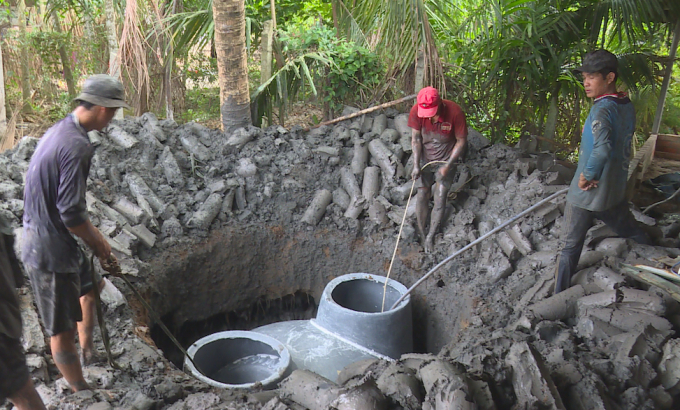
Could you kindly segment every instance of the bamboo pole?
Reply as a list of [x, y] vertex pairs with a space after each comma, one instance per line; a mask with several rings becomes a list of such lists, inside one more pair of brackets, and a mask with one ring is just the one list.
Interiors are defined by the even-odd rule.
[[305, 132], [322, 126], [334, 124], [342, 121], [350, 119], [373, 112], [383, 108], [385, 108], [396, 105], [400, 103], [408, 101], [412, 99], [416, 98], [417, 94], [413, 94], [399, 99], [376, 106], [372, 107], [344, 116], [320, 123], [314, 126], [305, 128]]
[[641, 270], [626, 264], [622, 264], [621, 272], [628, 276], [648, 284], [656, 286], [660, 288], [669, 294], [676, 300], [680, 302], [680, 286], [677, 285], [652, 273]]

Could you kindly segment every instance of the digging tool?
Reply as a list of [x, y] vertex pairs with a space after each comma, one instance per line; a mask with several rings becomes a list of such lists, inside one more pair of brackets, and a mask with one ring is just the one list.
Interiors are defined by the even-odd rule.
[[[200, 367], [195, 363], [193, 359], [165, 325], [157, 314], [139, 292], [125, 276], [122, 272], [120, 266], [115, 259], [110, 258], [106, 262], [102, 264], [102, 268], [112, 275], [121, 278], [131, 290], [138, 300], [145, 308], [153, 319], [181, 352], [187, 357], [197, 370], [200, 371]], [[101, 303], [99, 299], [99, 293], [97, 288], [96, 297], [98, 318], [104, 341], [105, 347], [109, 356], [109, 361], [115, 369], [121, 369], [118, 365], [113, 362], [108, 344], [108, 335], [106, 331], [101, 310]], [[94, 281], [94, 270], [92, 270], [93, 274]]]
[[451, 255], [438, 264], [422, 277], [412, 286], [394, 303], [390, 309], [391, 310], [397, 306], [417, 287], [440, 268], [457, 256], [493, 235], [515, 222], [522, 217], [532, 212], [544, 204], [568, 192], [569, 188], [565, 188], [540, 201], [534, 205], [528, 208], [524, 211], [516, 215], [471, 243]]

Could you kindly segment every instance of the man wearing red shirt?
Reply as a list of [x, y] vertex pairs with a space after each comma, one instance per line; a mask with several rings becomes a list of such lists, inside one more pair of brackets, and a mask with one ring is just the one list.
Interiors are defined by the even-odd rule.
[[[434, 236], [439, 228], [445, 207], [446, 198], [456, 172], [456, 163], [463, 159], [467, 146], [467, 128], [465, 115], [459, 105], [451, 101], [441, 99], [437, 89], [430, 87], [422, 88], [417, 97], [417, 104], [411, 108], [408, 125], [412, 130], [412, 145], [414, 161], [414, 166], [412, 174], [413, 179], [421, 178], [422, 185], [418, 190], [416, 204], [416, 212], [419, 234], [424, 241], [423, 245], [426, 252], [432, 252]], [[431, 216], [429, 232], [425, 236], [425, 228], [429, 210], [429, 199], [434, 185], [434, 205]]]

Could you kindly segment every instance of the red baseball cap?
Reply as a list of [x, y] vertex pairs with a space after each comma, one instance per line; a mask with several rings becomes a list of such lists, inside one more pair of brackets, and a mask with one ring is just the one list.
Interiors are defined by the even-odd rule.
[[423, 118], [431, 118], [435, 116], [437, 112], [440, 101], [440, 97], [437, 89], [433, 87], [426, 87], [421, 89], [417, 96], [418, 112], [418, 117]]

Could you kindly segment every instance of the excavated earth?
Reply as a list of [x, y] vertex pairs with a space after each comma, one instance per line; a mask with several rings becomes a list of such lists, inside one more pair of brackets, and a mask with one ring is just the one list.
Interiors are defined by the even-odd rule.
[[[449, 196], [446, 217], [432, 254], [424, 254], [414, 231], [414, 202], [407, 207], [412, 163], [407, 115], [389, 111], [306, 132], [278, 127], [240, 129], [229, 135], [192, 123], [181, 125], [147, 114], [112, 124], [106, 132], [89, 136], [97, 147], [88, 182], [88, 206], [92, 221], [107, 236], [128, 278], [185, 347], [213, 331], [252, 328], [277, 321], [313, 318], [323, 287], [334, 278], [351, 272], [386, 274], [404, 213], [408, 213], [391, 276], [409, 287], [439, 261], [545, 197], [566, 187], [574, 170], [537, 149], [535, 139], [525, 137], [516, 148], [490, 142], [470, 129], [470, 151]], [[48, 408], [55, 409], [436, 409], [671, 409], [680, 407], [680, 305], [662, 290], [622, 276], [621, 263], [632, 262], [661, 267], [678, 256], [680, 224], [677, 215], [657, 213], [653, 218], [634, 211], [660, 246], [645, 246], [621, 239], [600, 225], [590, 231], [572, 289], [551, 297], [556, 257], [562, 244], [563, 196], [453, 260], [412, 293], [415, 351], [392, 363], [375, 360], [348, 366], [334, 384], [303, 372], [295, 372], [274, 391], [224, 391], [206, 385], [180, 370], [182, 356], [160, 329], [154, 315], [145, 308], [120, 278], [111, 278], [104, 291], [105, 317], [118, 370], [102, 363], [84, 369], [95, 390], [72, 394], [54, 366], [29, 287], [20, 289], [24, 326], [24, 345], [34, 380]], [[20, 242], [24, 174], [39, 139], [26, 137], [13, 149], [0, 155], [0, 211], [14, 221]]]

